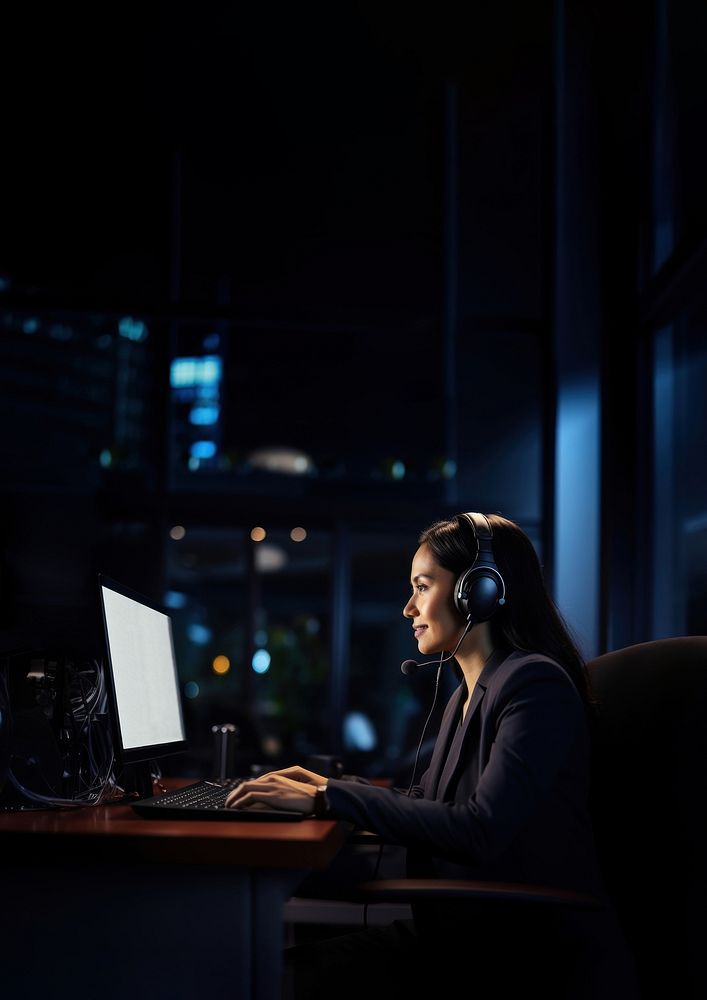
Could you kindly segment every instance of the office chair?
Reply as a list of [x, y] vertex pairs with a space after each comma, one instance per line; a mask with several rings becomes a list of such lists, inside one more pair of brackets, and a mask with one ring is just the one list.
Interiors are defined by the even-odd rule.
[[[704, 936], [707, 908], [706, 876], [707, 840], [705, 777], [707, 761], [707, 635], [654, 640], [600, 655], [586, 665], [600, 706], [593, 741], [593, 774], [591, 804], [598, 849], [608, 889], [634, 960], [642, 1000], [663, 1000], [671, 995], [689, 1000], [707, 997], [707, 981]], [[369, 903], [415, 904], [429, 900], [471, 901], [498, 906], [526, 904], [530, 920], [537, 905], [590, 911], [597, 902], [588, 897], [544, 887], [463, 881], [394, 879], [361, 883], [358, 898]]]

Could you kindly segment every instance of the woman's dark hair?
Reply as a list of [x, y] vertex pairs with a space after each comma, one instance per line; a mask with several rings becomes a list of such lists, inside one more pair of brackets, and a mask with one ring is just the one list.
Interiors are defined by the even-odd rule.
[[[525, 533], [515, 522], [495, 514], [487, 514], [487, 518], [493, 532], [492, 549], [496, 564], [506, 586], [506, 602], [498, 608], [489, 622], [494, 645], [504, 645], [517, 650], [544, 654], [562, 665], [574, 682], [586, 706], [595, 705], [585, 664], [567, 626], [547, 589], [540, 562], [533, 544]], [[462, 514], [449, 519], [435, 522], [420, 534], [419, 543], [428, 545], [437, 563], [458, 577], [475, 562], [478, 546], [471, 524]]]

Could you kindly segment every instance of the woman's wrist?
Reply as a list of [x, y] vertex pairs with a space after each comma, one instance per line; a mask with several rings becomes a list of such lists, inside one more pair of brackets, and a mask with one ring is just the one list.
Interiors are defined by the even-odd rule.
[[326, 817], [329, 812], [329, 803], [327, 795], [327, 783], [325, 782], [317, 786], [314, 797], [313, 808], [314, 817], [321, 818]]

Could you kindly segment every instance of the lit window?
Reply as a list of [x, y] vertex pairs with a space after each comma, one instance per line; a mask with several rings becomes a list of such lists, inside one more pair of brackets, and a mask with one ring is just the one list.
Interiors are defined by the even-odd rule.
[[177, 358], [172, 361], [170, 375], [170, 383], [173, 388], [205, 386], [216, 386], [220, 383], [222, 376], [222, 360], [219, 356], [208, 355], [198, 358]]
[[190, 448], [190, 456], [199, 460], [212, 458], [216, 455], [217, 449], [216, 443], [214, 441], [204, 440], [193, 442]]
[[194, 406], [191, 410], [189, 416], [189, 420], [192, 425], [199, 426], [211, 426], [218, 422], [220, 411], [220, 407], [216, 405], [209, 405], [205, 406]]

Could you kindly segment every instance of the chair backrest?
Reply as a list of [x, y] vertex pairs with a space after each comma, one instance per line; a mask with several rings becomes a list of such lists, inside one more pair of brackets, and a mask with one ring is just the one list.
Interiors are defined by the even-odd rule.
[[707, 925], [706, 859], [707, 855], [706, 791], [707, 757], [707, 635], [654, 640], [604, 654], [589, 662], [588, 669], [598, 703], [594, 745], [592, 808], [598, 847], [608, 886], [636, 960], [645, 998], [675, 996], [686, 998], [707, 996], [707, 954], [704, 931]]

